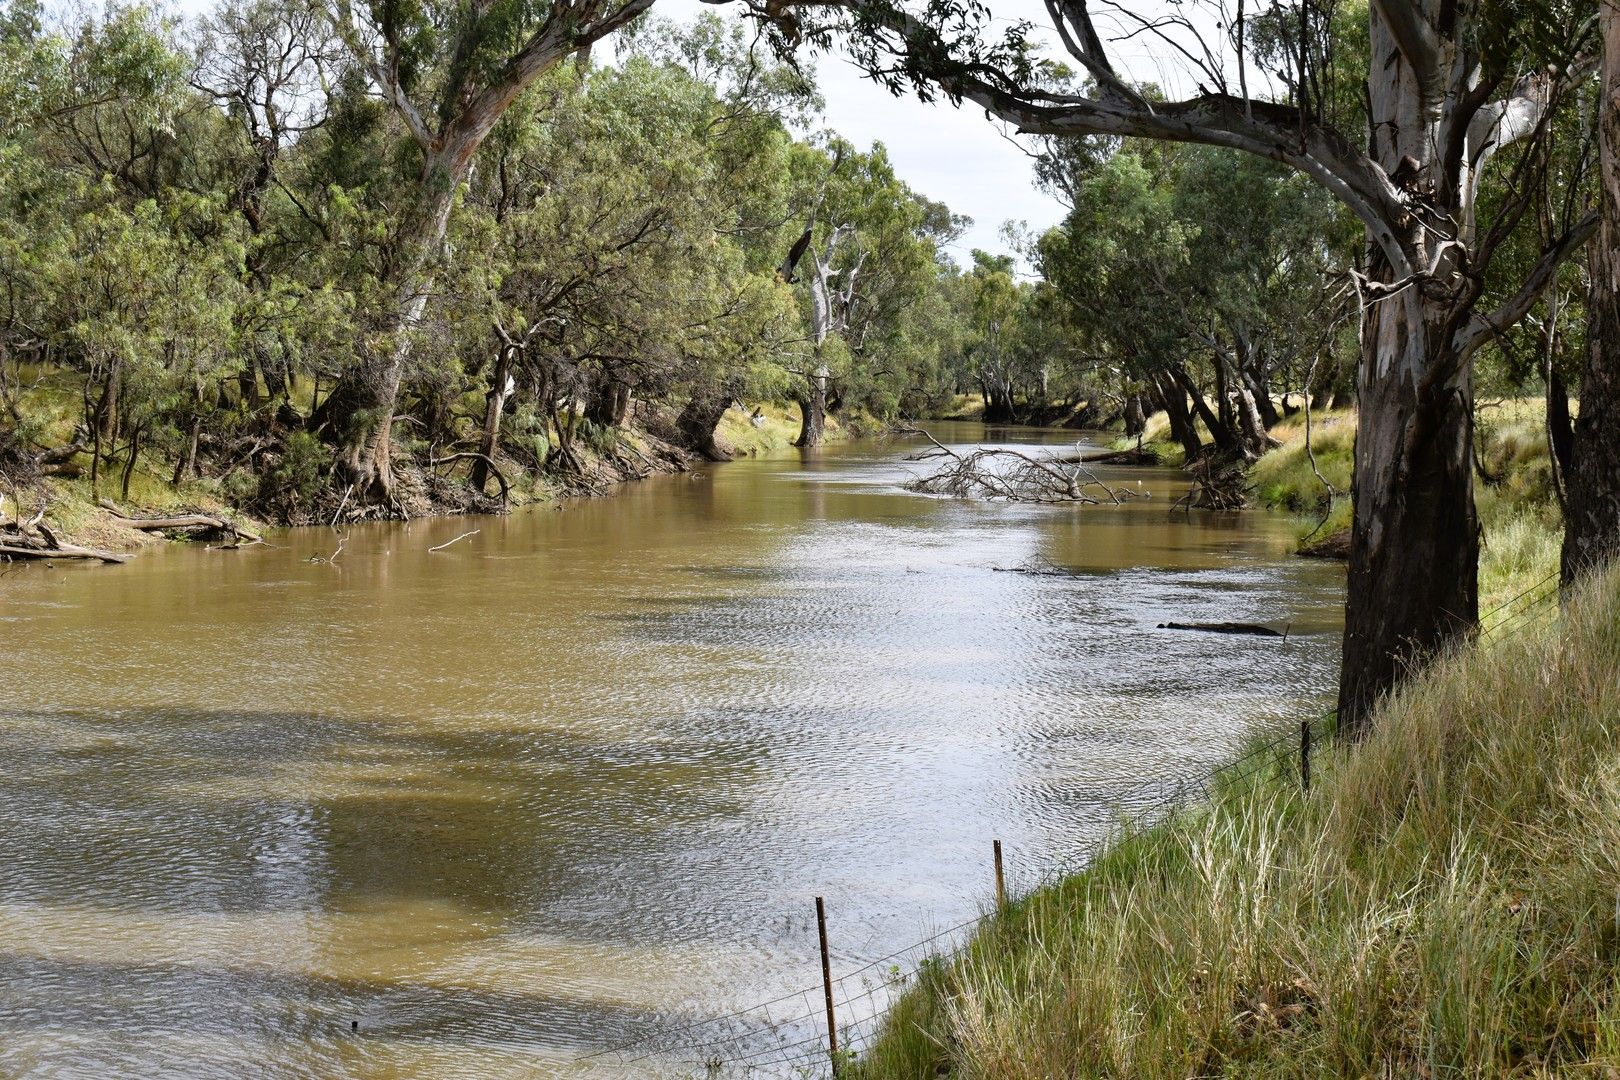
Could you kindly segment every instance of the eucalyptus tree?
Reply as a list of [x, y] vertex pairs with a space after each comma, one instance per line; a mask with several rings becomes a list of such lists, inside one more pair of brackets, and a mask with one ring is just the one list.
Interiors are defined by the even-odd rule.
[[801, 429], [795, 445], [816, 446], [824, 439], [826, 415], [893, 374], [890, 352], [906, 344], [905, 320], [940, 276], [939, 248], [960, 233], [963, 222], [942, 205], [922, 197], [898, 178], [881, 143], [864, 153], [835, 138], [827, 149], [800, 146], [794, 162], [798, 201], [806, 207], [804, 228], [778, 272], [784, 280], [804, 283], [807, 352], [787, 363], [799, 384], [794, 396], [801, 410]]
[[458, 282], [482, 281], [476, 303], [494, 330], [495, 344], [480, 454], [493, 456], [506, 403], [515, 394], [536, 406], [564, 461], [575, 464], [573, 441], [582, 420], [601, 430], [623, 425], [633, 399], [654, 404], [684, 394], [703, 396], [711, 384], [730, 384], [755, 364], [754, 347], [769, 348], [793, 313], [788, 291], [763, 270], [750, 270], [742, 246], [728, 232], [751, 174], [779, 163], [774, 137], [756, 144], [762, 161], [752, 166], [731, 140], [741, 129], [717, 132], [713, 121], [727, 109], [713, 89], [676, 67], [631, 54], [619, 67], [595, 70], [581, 83], [572, 71], [560, 71], [539, 86], [547, 92], [531, 113], [508, 115], [488, 143], [457, 242], [464, 249], [488, 253], [458, 271]]
[[329, 91], [341, 58], [323, 10], [314, 0], [229, 0], [203, 17], [199, 27], [196, 60], [190, 75], [191, 85], [219, 106], [236, 138], [224, 140], [235, 174], [227, 186], [231, 203], [248, 230], [242, 277], [251, 297], [239, 306], [240, 334], [246, 354], [241, 376], [241, 398], [250, 409], [256, 406], [261, 376], [272, 399], [285, 394], [291, 376], [284, 324], [299, 291], [276, 264], [302, 255], [302, 246], [287, 242], [270, 201], [286, 183], [280, 172], [283, 159], [296, 143], [327, 121]]
[[1068, 309], [1069, 319], [1090, 355], [1107, 359], [1117, 371], [1127, 401], [1138, 386], [1150, 389], [1149, 397], [1165, 410], [1172, 433], [1192, 462], [1205, 450], [1195, 427], [1195, 414], [1202, 416], [1211, 435], [1235, 451], [1230, 437], [1186, 364], [1194, 352], [1187, 309], [1196, 303], [1191, 284], [1198, 275], [1189, 249], [1195, 230], [1177, 215], [1175, 189], [1155, 174], [1165, 163], [1152, 161], [1142, 146], [1128, 146], [1088, 161], [1083, 175], [1073, 175], [1067, 182], [1072, 206], [1063, 223], [1040, 237], [1035, 246], [1035, 264]]
[[387, 333], [361, 345], [360, 355], [333, 391], [331, 412], [347, 419], [336, 460], [338, 481], [363, 502], [386, 503], [391, 499], [391, 437], [395, 408], [414, 344], [416, 328], [447, 255], [444, 243], [452, 208], [472, 172], [478, 151], [505, 113], [545, 74], [629, 23], [651, 6], [653, 0], [472, 0], [471, 4], [434, 0], [404, 5], [390, 0], [333, 0], [333, 28], [375, 91], [387, 102], [412, 143], [418, 163], [397, 233], [397, 248], [387, 266], [387, 280], [394, 297]]
[[[1472, 356], [1531, 309], [1563, 260], [1586, 243], [1598, 220], [1589, 214], [1551, 242], [1541, 260], [1499, 295], [1485, 296], [1485, 276], [1496, 253], [1529, 208], [1537, 145], [1593, 67], [1586, 12], [1554, 3], [1526, 8], [1438, 0], [1372, 0], [1366, 15], [1364, 109], [1337, 91], [1345, 46], [1342, 20], [1318, 0], [1277, 4], [1250, 18], [1220, 19], [1225, 41], [1198, 38], [1194, 21], [1176, 10], [1161, 19], [1110, 4], [1110, 17], [1195, 63], [1197, 90], [1183, 100], [1154, 100], [1120, 70], [1102, 41], [1090, 0], [1047, 0], [1055, 34], [1091, 84], [1081, 92], [1053, 83], [1031, 56], [1029, 27], [1020, 24], [992, 39], [988, 8], [968, 1], [932, 3], [919, 12], [892, 0], [775, 0], [751, 8], [787, 42], [842, 40], [866, 69], [895, 89], [970, 101], [1025, 132], [1202, 143], [1238, 149], [1292, 166], [1347, 206], [1365, 230], [1368, 244], [1358, 382], [1361, 411], [1339, 713], [1345, 731], [1359, 732], [1377, 700], [1411, 669], [1477, 624], [1478, 531], [1471, 482]], [[1508, 191], [1489, 220], [1479, 218], [1481, 182], [1488, 175]]]
[[1269, 445], [1266, 430], [1280, 419], [1273, 397], [1301, 385], [1304, 358], [1311, 354], [1322, 323], [1332, 318], [1333, 295], [1345, 293], [1353, 242], [1331, 197], [1301, 176], [1265, 159], [1196, 145], [1176, 154], [1170, 179], [1176, 216], [1189, 228], [1189, 263], [1194, 275], [1187, 290], [1196, 322], [1188, 328], [1209, 349], [1217, 411], [1247, 459], [1258, 457]]
[[986, 423], [1011, 423], [1017, 419], [1015, 400], [1014, 343], [1017, 332], [1016, 326], [1024, 300], [1023, 292], [1013, 275], [1013, 257], [993, 256], [976, 249], [973, 253], [974, 265], [967, 280], [971, 283], [970, 336], [966, 351], [968, 371], [978, 384], [984, 401], [983, 418]]

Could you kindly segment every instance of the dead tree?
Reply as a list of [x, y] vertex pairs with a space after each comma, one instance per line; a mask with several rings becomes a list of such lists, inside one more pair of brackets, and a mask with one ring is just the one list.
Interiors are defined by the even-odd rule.
[[911, 461], [935, 463], [935, 471], [907, 482], [906, 489], [927, 494], [1049, 504], [1121, 504], [1137, 493], [1108, 486], [1080, 461], [1078, 456], [1035, 455], [1009, 448], [979, 447], [964, 453], [950, 448], [920, 429], [903, 429], [903, 433], [922, 435], [932, 446], [907, 458]]

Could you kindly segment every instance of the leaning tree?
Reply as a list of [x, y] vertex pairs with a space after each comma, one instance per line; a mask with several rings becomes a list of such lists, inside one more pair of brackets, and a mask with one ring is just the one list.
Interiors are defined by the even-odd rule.
[[394, 300], [388, 332], [365, 344], [322, 409], [340, 431], [336, 476], [356, 499], [381, 504], [391, 500], [391, 430], [397, 401], [419, 321], [446, 253], [445, 238], [451, 210], [473, 167], [475, 155], [504, 113], [546, 72], [571, 56], [587, 54], [592, 45], [650, 9], [653, 0], [432, 0], [404, 5], [391, 0], [333, 0], [332, 25], [371, 83], [397, 114], [415, 145], [420, 162], [388, 270]]
[[[1351, 209], [1367, 232], [1367, 271], [1361, 278], [1360, 426], [1356, 452], [1353, 530], [1339, 707], [1344, 730], [1360, 732], [1374, 704], [1409, 669], [1477, 625], [1478, 530], [1471, 482], [1472, 356], [1534, 306], [1561, 262], [1586, 243], [1597, 222], [1591, 213], [1555, 239], [1520, 280], [1487, 289], [1493, 258], [1529, 207], [1552, 117], [1593, 70], [1590, 19], [1552, 4], [1510, 7], [1495, 0], [1371, 0], [1360, 43], [1343, 40], [1351, 20], [1329, 0], [1288, 0], [1261, 8], [1206, 6], [1219, 35], [1201, 34], [1190, 5], [1174, 5], [1151, 17], [1106, 0], [1045, 0], [1056, 36], [1088, 82], [1073, 88], [1036, 57], [1027, 24], [992, 37], [990, 10], [976, 0], [934, 0], [916, 10], [890, 0], [746, 0], [785, 45], [839, 43], [890, 89], [971, 102], [1023, 132], [1059, 136], [1099, 135], [1207, 144], [1260, 155], [1298, 169]], [[1117, 68], [1103, 41], [1101, 14], [1128, 37], [1156, 37], [1164, 52], [1196, 67], [1197, 92], [1181, 100], [1163, 100]], [[1362, 107], [1347, 116], [1334, 85], [1358, 43], [1366, 76]], [[1493, 178], [1489, 213], [1480, 213], [1482, 177]]]

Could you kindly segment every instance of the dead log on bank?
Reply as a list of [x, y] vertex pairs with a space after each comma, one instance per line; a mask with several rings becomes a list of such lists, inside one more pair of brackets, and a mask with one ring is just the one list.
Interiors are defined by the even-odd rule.
[[72, 559], [94, 560], [114, 564], [120, 564], [128, 561], [129, 556], [121, 554], [67, 544], [31, 546], [25, 546], [14, 542], [16, 538], [9, 535], [0, 535], [0, 559], [9, 560], [18, 559], [41, 560]]
[[138, 518], [125, 514], [108, 500], [101, 500], [99, 505], [123, 525], [141, 531], [156, 531], [202, 529], [219, 532], [255, 543], [262, 542], [262, 538], [222, 517], [196, 512], [170, 516]]
[[129, 561], [127, 555], [63, 543], [53, 530], [44, 520], [46, 507], [42, 504], [32, 517], [0, 520], [0, 561], [74, 559], [98, 561], [117, 564]]

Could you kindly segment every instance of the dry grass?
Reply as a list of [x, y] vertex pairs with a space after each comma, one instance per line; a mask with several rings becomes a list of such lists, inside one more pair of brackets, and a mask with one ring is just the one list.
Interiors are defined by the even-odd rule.
[[1312, 795], [1300, 795], [1291, 759], [1225, 787], [1206, 805], [1156, 828], [1128, 835], [1087, 872], [1024, 899], [980, 934], [960, 961], [927, 972], [894, 1013], [883, 1038], [852, 1074], [863, 1077], [958, 1077], [1041, 1080], [1052, 1077], [1613, 1076], [1620, 1063], [1620, 705], [1620, 571], [1585, 588], [1560, 621], [1535, 627], [1536, 615], [1438, 665], [1383, 708], [1373, 736], [1360, 748], [1323, 754]]

